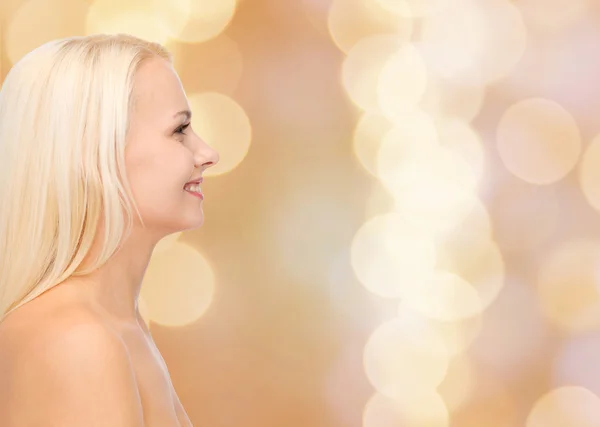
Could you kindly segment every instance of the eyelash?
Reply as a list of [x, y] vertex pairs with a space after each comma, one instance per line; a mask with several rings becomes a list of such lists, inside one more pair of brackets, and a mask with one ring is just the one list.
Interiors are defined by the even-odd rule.
[[182, 134], [182, 135], [186, 135], [187, 134], [183, 131], [189, 127], [190, 123], [187, 123], [182, 125], [175, 130], [175, 133]]

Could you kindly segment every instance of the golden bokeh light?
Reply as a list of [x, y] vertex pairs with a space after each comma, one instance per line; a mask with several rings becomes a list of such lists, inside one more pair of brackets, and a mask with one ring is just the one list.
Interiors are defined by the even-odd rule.
[[420, 102], [426, 90], [428, 82], [426, 66], [417, 49], [412, 45], [408, 43], [400, 48], [396, 53], [391, 56], [382, 68], [377, 88], [378, 101], [381, 110], [386, 117], [395, 122], [399, 122], [405, 113], [414, 110]]
[[469, 123], [460, 119], [443, 116], [436, 119], [436, 127], [441, 145], [460, 155], [470, 166], [480, 181], [486, 172], [487, 161], [486, 156], [480, 136]]
[[152, 317], [150, 313], [149, 308], [142, 296], [138, 296], [138, 309], [141, 316], [144, 321], [149, 328], [151, 325], [151, 319]]
[[[351, 427], [600, 427], [600, 251], [600, 84], [600, 4], [589, 0], [159, 0], [0, 0], [0, 80], [23, 55], [51, 40], [79, 35], [124, 33], [161, 43], [170, 51], [192, 112], [190, 131], [219, 153], [219, 162], [202, 172], [214, 181], [215, 199], [208, 193], [211, 222], [200, 229], [165, 235], [155, 246], [137, 300], [139, 325], [148, 327], [178, 376], [178, 393], [194, 424], [267, 425]], [[21, 130], [9, 109], [0, 114], [0, 157], [25, 156], [28, 138], [10, 145], [7, 130]], [[256, 392], [250, 397], [225, 392], [241, 384]], [[0, 174], [7, 177], [14, 162], [0, 164]], [[32, 167], [21, 174], [30, 178], [45, 171]], [[30, 196], [14, 206], [24, 208], [38, 199]], [[16, 69], [8, 85], [23, 84]], [[4, 86], [0, 98], [11, 96], [14, 88]], [[0, 211], [6, 205], [0, 176]]]
[[527, 418], [526, 427], [595, 427], [600, 425], [600, 398], [589, 390], [582, 387], [572, 386], [566, 386], [554, 389], [542, 396], [536, 401]]
[[145, 301], [148, 314], [153, 322], [167, 326], [183, 326], [198, 320], [208, 309], [212, 302], [215, 285], [215, 276], [212, 266], [197, 250], [185, 243], [178, 241], [173, 243], [169, 249], [153, 254], [147, 269], [141, 289], [140, 296]]
[[154, 249], [153, 254], [160, 253], [158, 252], [168, 251], [177, 240], [181, 237], [183, 233], [181, 232], [177, 232], [168, 235], [159, 241], [156, 245]]
[[584, 195], [589, 204], [598, 211], [600, 211], [600, 135], [594, 138], [594, 139], [585, 150], [579, 169], [579, 181]]
[[386, 117], [380, 114], [370, 113], [367, 112], [362, 114], [354, 129], [353, 136], [353, 149], [355, 156], [366, 170], [374, 176], [376, 176], [376, 157], [382, 140], [386, 135], [394, 126]]
[[310, 24], [321, 34], [329, 37], [328, 20], [329, 10], [334, 0], [302, 0], [302, 9]]
[[378, 181], [373, 181], [372, 188], [365, 202], [365, 219], [369, 219], [375, 216], [389, 213], [395, 211], [395, 200], [392, 194]]
[[579, 333], [593, 330], [600, 327], [600, 300], [598, 267], [600, 263], [600, 242], [589, 239], [577, 239], [565, 243], [555, 248], [544, 257], [538, 273], [537, 284], [541, 308], [548, 319], [563, 330], [574, 333]]
[[429, 327], [424, 323], [406, 322], [401, 319], [395, 319], [381, 324], [370, 336], [365, 346], [363, 361], [367, 378], [379, 393], [391, 398], [404, 399], [424, 393], [434, 389], [441, 384], [447, 373], [450, 360], [444, 340], [434, 328]]
[[[493, 239], [492, 219], [486, 207], [476, 195], [472, 194], [466, 197], [466, 202], [464, 205], [469, 207], [458, 217], [439, 218], [425, 217], [415, 218], [415, 221], [420, 222], [432, 229], [437, 231], [436, 236], [437, 241], [439, 245], [452, 244], [469, 244], [474, 245], [483, 244]], [[405, 215], [408, 209], [404, 209]], [[440, 227], [440, 223], [445, 225]]]
[[[23, 5], [23, 0], [3, 0], [0, 4], [0, 19], [3, 25], [4, 25], [6, 18], [12, 16], [16, 11], [20, 7]], [[1, 37], [4, 35], [0, 36]]]
[[435, 244], [428, 229], [395, 212], [385, 214], [371, 218], [361, 226], [354, 236], [351, 246], [351, 260], [353, 269], [359, 281], [371, 292], [384, 297], [392, 298], [401, 297], [406, 290], [406, 288], [428, 276], [435, 266]]
[[592, 4], [592, 0], [521, 0], [516, 4], [529, 22], [555, 30], [563, 28], [575, 24], [589, 13]]
[[460, 0], [457, 4], [441, 13], [428, 16], [424, 20], [418, 43], [427, 63], [435, 73], [443, 77], [457, 79], [466, 82], [475, 78], [481, 78], [481, 83], [487, 84], [498, 81], [510, 73], [524, 54], [527, 41], [527, 31], [519, 10], [508, 0], [490, 0], [483, 2], [472, 0]]
[[[392, 34], [400, 41], [409, 41], [413, 31], [413, 22], [410, 16], [400, 18], [391, 14], [371, 0], [333, 0], [329, 9], [328, 18], [328, 27], [332, 40], [341, 51], [348, 53], [356, 43], [367, 37], [380, 34]], [[409, 15], [408, 8], [404, 15]]]
[[402, 399], [392, 399], [379, 393], [374, 394], [368, 401], [365, 406], [362, 427], [449, 427], [450, 414], [441, 396], [432, 389], [428, 392], [423, 392], [417, 395], [409, 396]]
[[471, 395], [476, 389], [476, 380], [467, 355], [458, 355], [451, 360], [447, 374], [445, 378], [438, 388], [437, 391], [444, 400], [450, 412], [454, 412], [467, 403]]
[[237, 8], [236, 0], [185, 0], [191, 2], [189, 17], [183, 29], [174, 34], [168, 34], [171, 38], [188, 43], [197, 43], [212, 39], [222, 33], [232, 21]]
[[6, 46], [6, 53], [10, 61], [14, 64], [27, 53], [45, 43], [55, 39], [84, 34], [85, 28], [83, 23], [88, 10], [88, 4], [80, 0], [30, 0], [22, 3], [11, 18], [6, 28], [5, 42]]
[[410, 140], [402, 138], [390, 137], [383, 140], [377, 156], [377, 175], [388, 188], [395, 194], [404, 190], [409, 186], [421, 185], [425, 188], [431, 183], [455, 187], [463, 192], [471, 192], [476, 190], [479, 182], [479, 178], [469, 163], [460, 155], [448, 148], [438, 145], [431, 145], [422, 143], [426, 139]]
[[441, 270], [433, 272], [428, 278], [415, 283], [403, 294], [405, 303], [423, 314], [435, 319], [450, 321], [472, 316], [482, 312], [485, 307], [476, 289], [467, 281], [458, 275], [451, 272]]
[[481, 330], [482, 326], [482, 317], [479, 315], [455, 321], [444, 321], [432, 318], [425, 315], [412, 308], [407, 301], [401, 301], [398, 310], [398, 319], [404, 323], [418, 325], [422, 323], [428, 328], [434, 329], [443, 339], [449, 356], [454, 357], [466, 351], [471, 344], [476, 338]]
[[446, 232], [463, 219], [473, 208], [475, 201], [473, 195], [479, 186], [479, 179], [467, 161], [460, 155], [445, 147], [420, 145], [415, 141], [391, 139], [385, 138], [378, 153], [377, 168], [378, 175], [385, 186], [395, 197], [397, 210], [410, 216], [417, 217], [422, 221], [428, 221], [435, 232]]
[[481, 78], [472, 78], [467, 81], [456, 80], [444, 78], [428, 70], [428, 82], [426, 90], [420, 103], [420, 107], [425, 111], [435, 117], [445, 116], [469, 122], [473, 120], [479, 113], [483, 106], [486, 91], [486, 87], [480, 82]]
[[403, 17], [413, 17], [418, 18], [433, 14], [437, 14], [452, 6], [452, 0], [374, 0], [378, 3], [386, 10], [396, 15]]
[[165, 31], [168, 36], [173, 36], [178, 34], [183, 30], [190, 20], [192, 12], [192, 4], [194, 0], [147, 0], [147, 7], [152, 8], [152, 12], [154, 13], [161, 31]]
[[507, 109], [500, 120], [497, 131], [497, 145], [500, 156], [507, 169], [516, 176], [528, 182], [541, 185], [553, 183], [563, 178], [573, 169], [579, 158], [581, 150], [581, 138], [580, 131], [576, 122], [569, 112], [556, 102], [550, 100], [538, 98], [532, 98], [518, 102]]
[[378, 34], [361, 39], [350, 49], [342, 65], [342, 80], [343, 86], [350, 99], [362, 110], [375, 113], [380, 113], [379, 97], [378, 88], [382, 71], [389, 61], [400, 49], [405, 44], [399, 38], [392, 34]]
[[229, 172], [239, 165], [244, 159], [251, 145], [252, 131], [250, 122], [243, 108], [231, 98], [225, 95], [213, 92], [206, 92], [188, 96], [189, 103], [193, 114], [192, 126], [196, 134], [219, 153], [220, 159], [218, 163], [205, 171], [203, 176], [214, 176]]
[[385, 117], [379, 114], [363, 113], [356, 126], [354, 132], [353, 143], [354, 153], [366, 170], [377, 177], [377, 159], [382, 145], [386, 145], [389, 149], [408, 150], [412, 147], [433, 147], [437, 145], [438, 136], [434, 122], [431, 117], [420, 110], [414, 110], [403, 114], [401, 119], [396, 123], [392, 123]]
[[86, 33], [90, 34], [105, 33], [109, 34], [120, 33], [125, 33], [162, 44], [166, 43], [169, 36], [167, 27], [162, 22], [156, 8], [156, 3], [142, 0], [94, 0], [91, 4], [88, 11], [85, 22]]
[[[466, 227], [452, 234], [445, 235], [445, 240], [438, 242], [437, 253], [437, 266], [438, 270], [446, 273], [440, 275], [437, 281], [424, 282], [422, 288], [414, 287], [409, 297], [413, 306], [425, 312], [442, 320], [452, 320], [475, 315], [486, 309], [496, 298], [504, 286], [505, 274], [505, 266], [504, 259], [496, 243], [492, 240], [486, 239], [484, 234], [472, 233]], [[452, 294], [459, 291], [461, 294]]]
[[426, 223], [436, 234], [444, 234], [452, 232], [457, 224], [462, 223], [464, 219], [475, 210], [477, 201], [472, 192], [464, 190], [452, 182], [446, 182], [440, 177], [427, 177], [408, 186], [400, 187], [396, 190], [392, 190], [396, 205], [396, 210], [421, 223]]

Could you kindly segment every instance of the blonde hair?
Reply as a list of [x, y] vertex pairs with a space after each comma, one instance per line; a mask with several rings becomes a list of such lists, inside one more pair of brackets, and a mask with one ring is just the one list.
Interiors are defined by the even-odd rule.
[[[85, 275], [104, 264], [118, 249], [131, 230], [133, 208], [141, 220], [127, 180], [124, 167], [125, 139], [128, 130], [130, 113], [134, 105], [134, 77], [141, 64], [147, 59], [159, 57], [172, 62], [171, 54], [161, 45], [122, 34], [64, 38], [48, 42], [24, 56], [9, 72], [0, 91], [0, 320], [10, 312], [73, 275]], [[99, 255], [86, 270], [81, 269], [83, 259], [91, 247], [101, 220], [105, 231]]]

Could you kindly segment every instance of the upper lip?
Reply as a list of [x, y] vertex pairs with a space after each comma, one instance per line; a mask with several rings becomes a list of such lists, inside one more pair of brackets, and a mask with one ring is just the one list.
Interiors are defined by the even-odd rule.
[[203, 180], [203, 178], [199, 178], [197, 179], [186, 183], [186, 185], [191, 184], [201, 184]]

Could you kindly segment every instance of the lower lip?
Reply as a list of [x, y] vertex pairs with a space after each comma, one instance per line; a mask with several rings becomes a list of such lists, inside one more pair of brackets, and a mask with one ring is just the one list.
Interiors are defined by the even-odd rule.
[[202, 193], [198, 193], [192, 192], [186, 190], [184, 190], [188, 193], [192, 195], [201, 199], [202, 201], [204, 198], [204, 197]]

